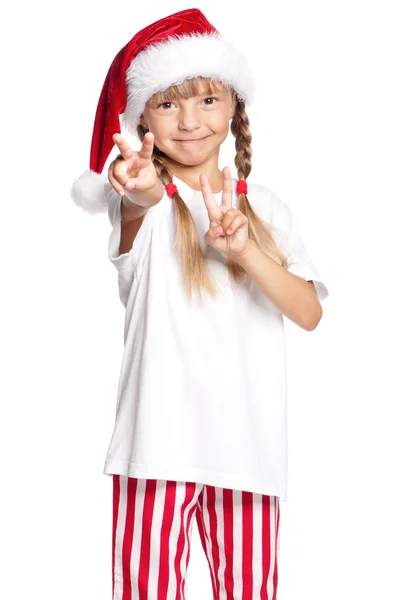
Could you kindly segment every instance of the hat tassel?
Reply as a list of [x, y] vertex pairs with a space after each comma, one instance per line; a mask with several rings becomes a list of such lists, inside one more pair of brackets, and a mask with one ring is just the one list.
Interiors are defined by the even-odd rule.
[[76, 205], [91, 214], [95, 214], [105, 212], [107, 209], [107, 197], [105, 192], [104, 185], [107, 180], [105, 176], [88, 169], [81, 174], [78, 178], [74, 180], [71, 190], [70, 189], [71, 196]]

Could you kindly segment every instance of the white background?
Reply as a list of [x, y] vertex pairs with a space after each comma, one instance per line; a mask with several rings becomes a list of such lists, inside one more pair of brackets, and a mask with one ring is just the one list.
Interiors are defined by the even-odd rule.
[[[208, 2], [195, 4], [221, 33], [234, 39], [245, 51], [257, 78], [256, 103], [248, 109], [253, 135], [253, 169], [249, 179], [269, 187], [296, 212], [306, 246], [330, 291], [318, 329], [309, 333], [286, 320], [289, 375], [289, 479], [287, 503], [281, 503], [279, 600], [397, 599], [396, 559], [397, 519], [397, 467], [396, 302], [398, 150], [397, 17], [394, 1], [315, 0], [246, 2]], [[123, 349], [123, 307], [118, 299], [117, 272], [106, 257], [110, 225], [106, 215], [91, 216], [76, 207], [68, 194], [73, 181], [88, 165], [94, 115], [102, 85], [113, 58], [138, 30], [158, 19], [191, 6], [181, 2], [73, 1], [61, 4], [39, 1], [9, 5], [2, 26], [2, 196], [2, 355], [0, 440], [2, 465], [0, 597], [12, 600], [32, 597], [44, 600], [111, 600], [111, 556], [112, 480], [101, 472], [113, 427], [118, 379]], [[188, 600], [208, 600], [212, 597], [207, 563], [195, 527], [188, 576]], [[221, 167], [234, 158], [225, 146]]]

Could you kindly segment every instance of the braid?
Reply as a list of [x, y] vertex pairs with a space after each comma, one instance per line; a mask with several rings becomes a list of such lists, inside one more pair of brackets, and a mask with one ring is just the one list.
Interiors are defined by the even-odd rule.
[[235, 165], [237, 169], [238, 179], [247, 179], [252, 169], [251, 161], [252, 155], [252, 150], [251, 146], [252, 138], [251, 132], [249, 127], [250, 123], [245, 108], [244, 103], [237, 102], [233, 119], [231, 123], [231, 131], [235, 138], [235, 146], [236, 150]]
[[[250, 123], [246, 111], [244, 102], [237, 101], [234, 115], [231, 125], [231, 132], [235, 138], [235, 146], [236, 150], [235, 161], [235, 165], [237, 169], [238, 179], [247, 180], [252, 168], [251, 162], [252, 154], [252, 150], [251, 146], [252, 138], [251, 132], [249, 127]], [[264, 250], [268, 249], [275, 255], [278, 261], [284, 266], [286, 266], [286, 259], [280, 252], [269, 230], [261, 219], [257, 215], [253, 209], [246, 194], [241, 192], [238, 197], [238, 209], [248, 218], [248, 234], [249, 238], [255, 241], [258, 246]], [[230, 274], [237, 282], [247, 279], [247, 275], [244, 269], [237, 263], [229, 259], [227, 261]]]
[[[238, 179], [247, 180], [252, 168], [251, 160], [252, 156], [252, 150], [251, 146], [252, 138], [251, 132], [249, 127], [250, 123], [243, 102], [236, 102], [236, 106], [231, 126], [231, 132], [235, 138], [235, 143], [236, 153], [234, 162], [237, 170]], [[253, 239], [258, 243], [259, 240], [254, 227], [251, 212], [253, 212], [247, 198], [246, 194], [242, 193], [238, 197], [238, 208], [248, 219], [248, 235], [249, 239]], [[247, 275], [243, 267], [234, 261], [228, 258], [227, 263], [230, 275], [238, 282], [247, 280]]]

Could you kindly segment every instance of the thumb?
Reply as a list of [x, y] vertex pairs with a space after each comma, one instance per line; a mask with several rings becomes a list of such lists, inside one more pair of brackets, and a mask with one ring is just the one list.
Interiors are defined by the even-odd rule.
[[214, 227], [209, 228], [209, 229], [205, 236], [205, 240], [209, 245], [213, 245], [216, 240], [220, 237], [223, 232], [223, 228], [219, 225], [215, 225]]

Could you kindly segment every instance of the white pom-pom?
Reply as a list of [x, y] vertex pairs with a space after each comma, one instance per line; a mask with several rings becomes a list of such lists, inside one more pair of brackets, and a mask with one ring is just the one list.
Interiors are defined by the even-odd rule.
[[91, 214], [95, 214], [107, 211], [107, 197], [104, 189], [104, 185], [107, 180], [106, 177], [89, 169], [82, 173], [74, 182], [70, 191], [72, 198], [76, 205], [85, 210]]

